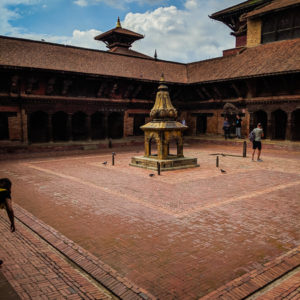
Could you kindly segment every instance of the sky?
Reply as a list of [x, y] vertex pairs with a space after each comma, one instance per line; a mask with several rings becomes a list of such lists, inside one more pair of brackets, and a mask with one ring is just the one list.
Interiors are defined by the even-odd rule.
[[222, 55], [222, 50], [235, 47], [235, 40], [227, 26], [220, 22], [211, 20], [208, 16], [215, 12], [242, 2], [242, 0], [0, 0], [0, 35], [30, 39], [75, 46], [103, 50], [107, 50], [105, 44], [94, 40], [95, 36], [115, 27], [119, 15], [122, 27], [143, 34], [145, 38], [134, 43], [132, 49], [153, 57], [156, 48], [158, 59], [187, 63], [217, 57]]

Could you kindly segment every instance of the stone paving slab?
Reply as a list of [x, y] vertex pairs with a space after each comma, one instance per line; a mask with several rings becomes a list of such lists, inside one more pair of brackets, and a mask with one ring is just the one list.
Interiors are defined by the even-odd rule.
[[[13, 198], [15, 202], [89, 252], [116, 271], [122, 278], [126, 277], [131, 282], [161, 299], [197, 299], [222, 286], [233, 279], [251, 271], [298, 246], [300, 238], [299, 209], [300, 177], [300, 153], [296, 151], [277, 151], [263, 149], [263, 163], [253, 162], [249, 158], [220, 156], [220, 165], [227, 173], [222, 173], [215, 166], [216, 157], [210, 154], [218, 152], [239, 155], [242, 149], [231, 146], [204, 145], [196, 146], [192, 145], [185, 150], [185, 156], [197, 157], [201, 167], [196, 169], [175, 171], [149, 177], [149, 170], [128, 167], [131, 156], [136, 155], [137, 151], [117, 151], [115, 167], [110, 165], [111, 153], [105, 153], [47, 158], [39, 159], [31, 158], [0, 162], [0, 175], [11, 178], [13, 182]], [[102, 165], [105, 160], [108, 164]]]

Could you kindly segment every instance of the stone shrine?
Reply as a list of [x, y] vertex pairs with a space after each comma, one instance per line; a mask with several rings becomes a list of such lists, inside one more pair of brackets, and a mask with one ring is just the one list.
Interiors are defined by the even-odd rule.
[[[163, 75], [162, 74], [154, 106], [151, 111], [150, 114], [152, 121], [140, 127], [144, 131], [145, 141], [145, 151], [144, 156], [132, 157], [131, 164], [129, 165], [153, 170], [157, 170], [160, 164], [160, 171], [165, 171], [172, 170], [195, 167], [198, 167], [197, 158], [188, 158], [183, 156], [183, 131], [187, 129], [188, 127], [176, 121], [177, 115], [177, 111], [173, 106], [169, 95], [168, 88], [165, 84]], [[175, 144], [175, 153], [171, 153], [171, 146]]]

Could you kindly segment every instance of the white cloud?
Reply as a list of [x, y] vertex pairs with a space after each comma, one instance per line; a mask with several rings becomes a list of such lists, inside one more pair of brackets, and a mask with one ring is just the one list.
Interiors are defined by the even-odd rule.
[[88, 5], [88, 2], [85, 0], [77, 0], [73, 2], [75, 3], [75, 4], [83, 7]]
[[145, 39], [134, 44], [134, 49], [149, 55], [153, 56], [155, 49], [157, 49], [158, 58], [161, 59], [188, 62], [220, 56], [222, 55], [222, 50], [234, 47], [234, 38], [229, 35], [229, 30], [224, 24], [211, 20], [208, 16], [212, 13], [240, 2], [240, 0], [228, 0], [224, 1], [212, 0], [208, 1], [194, 0], [186, 0], [183, 10], [174, 6], [162, 7], [143, 13], [128, 13], [123, 22], [123, 27], [127, 28], [145, 35]]
[[123, 9], [126, 5], [127, 4], [131, 3], [135, 3], [142, 6], [142, 5], [146, 4], [151, 5], [161, 4], [165, 4], [169, 1], [167, 0], [77, 0], [73, 3], [81, 6], [94, 5], [103, 3], [110, 6], [115, 8], [119, 8]]
[[[222, 50], [234, 47], [234, 38], [229, 35], [229, 29], [223, 24], [219, 22], [211, 20], [208, 16], [212, 13], [240, 2], [242, 0], [185, 0], [184, 4], [181, 9], [174, 6], [161, 7], [144, 13], [128, 13], [122, 22], [122, 26], [129, 29], [145, 35], [145, 38], [133, 44], [133, 50], [139, 51], [153, 57], [156, 48], [159, 59], [183, 62], [189, 62], [216, 57], [222, 55]], [[94, 40], [95, 36], [102, 32], [93, 29], [82, 31], [74, 29], [71, 36], [59, 36], [30, 33], [25, 33], [24, 28], [19, 28], [13, 27], [9, 21], [21, 16], [17, 12], [7, 9], [7, 4], [20, 4], [33, 5], [42, 1], [36, 0], [0, 0], [0, 34], [38, 40], [44, 39], [45, 41], [90, 48], [105, 50], [107, 49], [103, 43]], [[92, 3], [90, 1], [107, 1], [105, 0], [75, 0], [83, 5]], [[140, 2], [151, 1], [149, 0], [140, 0]], [[128, 2], [137, 0], [123, 0]]]
[[1, 34], [6, 34], [13, 35], [17, 34], [20, 30], [20, 28], [13, 27], [9, 22], [9, 21], [14, 20], [21, 17], [17, 10], [14, 11], [7, 8], [8, 5], [17, 5], [22, 4], [30, 6], [30, 5], [34, 5], [40, 2], [39, 0], [0, 0], [0, 17], [1, 15], [0, 22], [0, 30]]

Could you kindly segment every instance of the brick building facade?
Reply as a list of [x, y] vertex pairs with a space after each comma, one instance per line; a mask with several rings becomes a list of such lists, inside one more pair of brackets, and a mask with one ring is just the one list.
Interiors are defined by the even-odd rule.
[[8, 37], [0, 36], [0, 140], [17, 141], [25, 144], [64, 141], [95, 141], [109, 138], [114, 139], [142, 134], [139, 127], [149, 120], [149, 111], [153, 105], [160, 75], [164, 73], [172, 101], [179, 112], [179, 119], [185, 119], [189, 128], [188, 134], [222, 134], [223, 115], [228, 113], [223, 107], [229, 103], [233, 108], [229, 113], [232, 118], [237, 114], [242, 115], [244, 120], [242, 131], [245, 136], [258, 121], [263, 124], [267, 138], [278, 139], [300, 140], [300, 0], [261, 0], [257, 1], [247, 1], [209, 16], [229, 26], [236, 39], [236, 48], [223, 51], [223, 57], [185, 64], [181, 63], [159, 60], [131, 50], [131, 44], [142, 36], [121, 27], [119, 20], [116, 28], [95, 38], [108, 44], [109, 51], [101, 51]]

